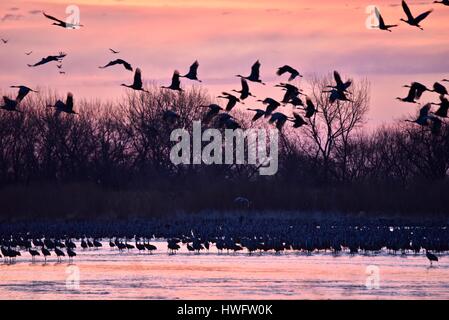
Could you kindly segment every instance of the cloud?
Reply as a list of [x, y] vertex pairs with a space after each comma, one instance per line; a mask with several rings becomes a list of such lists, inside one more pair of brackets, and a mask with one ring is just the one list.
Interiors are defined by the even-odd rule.
[[19, 14], [5, 14], [0, 20], [1, 21], [3, 22], [8, 21], [15, 21], [19, 20], [24, 17], [23, 16]]

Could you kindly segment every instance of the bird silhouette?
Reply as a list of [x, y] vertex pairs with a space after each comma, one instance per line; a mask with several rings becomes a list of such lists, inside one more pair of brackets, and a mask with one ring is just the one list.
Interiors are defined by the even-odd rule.
[[349, 80], [345, 82], [342, 81], [340, 74], [336, 71], [334, 71], [334, 77], [336, 84], [335, 86], [325, 86], [328, 88], [332, 88], [339, 91], [343, 92], [347, 92], [347, 89], [351, 86], [352, 82]]
[[65, 256], [65, 254], [61, 249], [56, 247], [55, 249], [55, 253], [57, 257], [57, 261], [60, 262], [63, 256]]
[[30, 55], [34, 52], [32, 51], [28, 52], [25, 52], [25, 55], [29, 56]]
[[30, 248], [29, 250], [29, 254], [30, 253], [32, 257], [32, 261], [34, 261], [36, 256], [40, 256], [39, 250], [38, 252], [36, 249], [35, 249]]
[[277, 129], [281, 131], [289, 118], [284, 114], [279, 112], [274, 112], [276, 113], [272, 113], [270, 118], [269, 121], [270, 124], [275, 124]]
[[431, 90], [429, 89], [424, 85], [418, 82], [412, 82], [412, 84], [410, 85], [405, 85], [402, 87], [410, 88], [412, 92], [413, 90], [415, 95], [414, 99], [419, 100], [424, 92], [427, 91], [431, 92]]
[[[417, 97], [418, 96], [416, 86], [415, 88], [413, 84], [410, 87], [408, 94], [405, 98], [403, 98], [397, 97], [396, 99], [403, 102], [413, 103], [417, 103], [415, 100]], [[420, 95], [419, 96], [420, 98]]]
[[119, 54], [120, 52], [121, 51], [117, 51], [111, 48], [109, 48], [110, 52], [114, 54]]
[[240, 93], [240, 99], [243, 100], [247, 99], [249, 96], [254, 97], [255, 97], [250, 91], [250, 89], [247, 80], [246, 80], [243, 78], [241, 78], [241, 84], [242, 88], [239, 92], [239, 90], [232, 90], [233, 92]]
[[421, 126], [428, 126], [429, 124], [429, 113], [431, 109], [431, 104], [429, 103], [425, 105], [420, 109], [418, 118], [415, 120], [404, 120], [407, 122], [415, 123]]
[[10, 112], [17, 112], [21, 113], [21, 111], [17, 109], [18, 103], [16, 100], [13, 100], [7, 97], [8, 96], [3, 96], [4, 103], [5, 104], [0, 106], [0, 109]]
[[435, 92], [441, 95], [447, 95], [448, 93], [447, 89], [441, 84], [437, 82], [435, 82], [433, 86], [433, 90], [431, 90], [429, 91]]
[[293, 113], [294, 118], [293, 120], [289, 119], [288, 120], [292, 122], [293, 122], [293, 127], [295, 128], [299, 128], [305, 125], [309, 125], [308, 124], [300, 114], [296, 112]]
[[281, 105], [280, 103], [272, 98], [266, 98], [263, 100], [258, 100], [256, 101], [261, 102], [265, 105], [267, 105], [265, 112], [265, 117], [268, 118], [272, 113], [274, 111]]
[[30, 92], [38, 93], [38, 91], [33, 90], [26, 86], [20, 85], [16, 85], [12, 86], [9, 87], [13, 88], [18, 88], [19, 90], [16, 100], [17, 102], [21, 102]]
[[56, 113], [58, 114], [62, 112], [64, 113], [71, 114], [77, 114], [73, 109], [74, 104], [73, 95], [73, 94], [69, 92], [67, 95], [67, 98], [65, 104], [63, 101], [59, 100], [57, 100], [54, 106], [49, 105], [48, 107], [52, 107], [56, 109]]
[[266, 84], [262, 82], [260, 78], [260, 69], [261, 65], [258, 59], [252, 66], [250, 75], [246, 77], [241, 75], [238, 75], [236, 76], [247, 80], [253, 82], [254, 82], [260, 83], [264, 85]]
[[176, 69], [173, 74], [172, 79], [170, 86], [163, 86], [160, 88], [169, 89], [174, 91], [178, 91], [181, 92], [185, 90], [181, 89], [180, 75], [178, 71]]
[[337, 101], [337, 100], [341, 101], [345, 101], [352, 102], [346, 95], [344, 91], [336, 90], [337, 89], [333, 89], [329, 91], [322, 91], [325, 93], [330, 93], [329, 98], [329, 100], [331, 104]]
[[434, 262], [438, 262], [438, 257], [435, 255], [431, 253], [426, 249], [426, 256], [429, 261], [431, 266], [432, 266], [433, 261]]
[[54, 17], [49, 15], [44, 12], [43, 11], [43, 15], [47, 18], [53, 21], [55, 21], [52, 25], [58, 26], [61, 27], [68, 29], [75, 29], [79, 27], [83, 27], [83, 25], [78, 24], [74, 24], [66, 22]]
[[140, 68], [137, 68], [134, 75], [134, 79], [133, 84], [129, 85], [125, 84], [121, 84], [121, 86], [122, 86], [133, 89], [133, 90], [138, 91], [149, 92], [144, 89], [143, 88], [142, 77]]
[[104, 66], [100, 66], [99, 68], [103, 69], [111, 66], [118, 65], [123, 65], [126, 70], [133, 71], [131, 64], [130, 64], [124, 60], [120, 59], [116, 59], [116, 60], [111, 61], [107, 64]]
[[218, 98], [227, 99], [228, 101], [228, 102], [225, 109], [228, 112], [230, 112], [239, 102], [243, 104], [244, 104], [239, 98], [231, 94], [224, 92], [223, 91], [221, 96], [218, 96]]
[[312, 100], [308, 97], [306, 99], [306, 112], [305, 117], [310, 119], [311, 117], [315, 115], [318, 111]]
[[30, 64], [27, 65], [30, 67], [35, 67], [49, 63], [55, 61], [60, 62], [65, 58], [67, 54], [61, 52], [57, 55], [48, 56], [45, 58], [43, 58], [38, 62], [32, 65]]
[[254, 109], [248, 108], [247, 110], [256, 112], [256, 113], [253, 117], [251, 121], [254, 122], [263, 117], [264, 115], [265, 117], [265, 111], [261, 109]]
[[73, 259], [76, 255], [76, 252], [71, 248], [67, 248], [67, 254], [69, 258], [69, 261], [73, 261]]
[[399, 26], [397, 24], [395, 25], [386, 25], [382, 16], [378, 8], [376, 7], [375, 6], [375, 10], [376, 16], [377, 16], [379, 21], [379, 26], [377, 27], [381, 30], [392, 32], [391, 28]]
[[42, 246], [41, 251], [44, 257], [45, 261], [46, 264], [46, 260], [47, 256], [51, 256], [51, 253], [47, 248], [43, 247]]
[[187, 79], [200, 82], [201, 83], [202, 81], [198, 79], [198, 71], [199, 65], [198, 61], [196, 61], [190, 66], [189, 71], [186, 75], [182, 76], [179, 77], [182, 77], [187, 78]]
[[437, 104], [438, 103], [432, 103], [433, 105], [437, 105], [441, 106], [439, 108], [434, 114], [435, 115], [442, 118], [448, 118], [449, 102], [449, 100], [442, 95], [441, 94], [440, 99], [441, 103]]
[[299, 71], [295, 69], [288, 65], [285, 65], [279, 68], [278, 69], [276, 73], [278, 76], [282, 76], [283, 74], [288, 73], [290, 74], [288, 81], [292, 81], [296, 78], [299, 77], [303, 77], [299, 72]]
[[1, 37], [1, 42], [2, 40], [3, 44], [6, 44], [10, 41], [2, 38]]
[[407, 17], [407, 20], [406, 20], [402, 18], [400, 20], [412, 26], [418, 27], [419, 29], [424, 30], [420, 25], [420, 23], [434, 10], [432, 9], [427, 11], [421, 14], [416, 17], [413, 16], [406, 2], [403, 0], [402, 3], [402, 7]]

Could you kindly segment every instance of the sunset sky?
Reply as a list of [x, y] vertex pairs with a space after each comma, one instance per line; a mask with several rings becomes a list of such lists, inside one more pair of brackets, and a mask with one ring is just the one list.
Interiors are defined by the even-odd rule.
[[[97, 67], [119, 57], [142, 69], [144, 81], [167, 85], [174, 69], [178, 69], [184, 74], [195, 59], [200, 61], [199, 76], [211, 94], [240, 88], [236, 74], [247, 74], [254, 60], [260, 59], [262, 77], [270, 86], [252, 85], [252, 92], [260, 97], [270, 96], [280, 99], [282, 93], [270, 88], [281, 79], [275, 75], [276, 68], [287, 63], [306, 75], [304, 82], [314, 74], [325, 74], [337, 69], [344, 77], [367, 78], [371, 83], [371, 108], [369, 119], [372, 124], [381, 124], [414, 112], [414, 107], [395, 100], [397, 96], [406, 96], [407, 90], [401, 86], [415, 80], [430, 86], [436, 81], [449, 77], [449, 8], [429, 1], [407, 1], [415, 15], [432, 8], [436, 9], [423, 23], [424, 31], [409, 26], [398, 20], [404, 16], [399, 0], [347, 1], [323, 0], [310, 1], [292, 0], [94, 0], [76, 0], [72, 2], [57, 0], [37, 1], [0, 1], [0, 38], [9, 39], [7, 44], [0, 43], [0, 93], [14, 93], [8, 86], [19, 84], [56, 90], [62, 94], [69, 90], [78, 98], [112, 100], [120, 98], [126, 91], [119, 83], [131, 83], [133, 74], [118, 66], [102, 70]], [[85, 27], [78, 30], [67, 30], [54, 26], [39, 12], [44, 11], [65, 20], [67, 5], [75, 4], [80, 8], [81, 22]], [[367, 5], [378, 5], [387, 23], [400, 24], [392, 33], [366, 29]], [[47, 56], [61, 51], [69, 53], [63, 63], [67, 75], [59, 75], [55, 62], [36, 68], [28, 68], [26, 63], [34, 63]], [[426, 93], [421, 102], [438, 101], [437, 96]], [[114, 56], [108, 51], [110, 47], [122, 52]], [[193, 82], [183, 81], [183, 86], [188, 88]], [[30, 56], [25, 55], [25, 51], [34, 51]]]

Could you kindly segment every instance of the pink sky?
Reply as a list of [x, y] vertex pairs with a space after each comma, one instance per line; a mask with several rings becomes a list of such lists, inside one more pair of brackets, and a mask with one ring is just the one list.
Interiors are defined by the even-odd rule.
[[[414, 113], [415, 107], [393, 100], [397, 95], [406, 96], [406, 90], [400, 86], [414, 80], [431, 86], [433, 82], [449, 77], [449, 7], [434, 4], [430, 1], [408, 1], [413, 13], [418, 14], [430, 8], [436, 9], [423, 24], [425, 32], [402, 23], [391, 33], [365, 29], [366, 11], [367, 5], [377, 5], [388, 23], [398, 23], [403, 14], [399, 0], [349, 1], [319, 0], [314, 1], [286, 0], [269, 1], [265, 0], [76, 0], [72, 2], [56, 0], [8, 0], [0, 2], [0, 37], [10, 40], [8, 44], [0, 44], [0, 92], [11, 94], [10, 85], [23, 84], [33, 87], [47, 87], [62, 93], [72, 91], [77, 98], [118, 99], [127, 90], [118, 84], [131, 82], [133, 74], [119, 67], [101, 70], [97, 67], [119, 57], [142, 69], [144, 81], [168, 84], [174, 68], [184, 73], [193, 61], [198, 59], [200, 63], [199, 75], [205, 87], [213, 94], [223, 91], [239, 88], [239, 80], [234, 74], [246, 74], [254, 61], [260, 59], [262, 66], [262, 77], [270, 86], [252, 85], [252, 92], [262, 98], [266, 96], [281, 97], [281, 93], [270, 87], [281, 80], [275, 74], [276, 68], [285, 64], [292, 65], [306, 75], [304, 82], [313, 74], [324, 74], [338, 69], [342, 75], [357, 78], [367, 78], [371, 83], [371, 110], [369, 116], [372, 125], [388, 122], [405, 114]], [[77, 4], [81, 11], [81, 23], [86, 26], [79, 30], [67, 30], [53, 26], [37, 10], [43, 10], [52, 15], [65, 19], [65, 9], [70, 4]], [[64, 61], [65, 75], [59, 75], [54, 63], [36, 68], [29, 68], [25, 65], [60, 51], [69, 53]], [[422, 102], [438, 100], [431, 94], [425, 94]], [[121, 51], [119, 55], [109, 54], [108, 47]], [[187, 88], [193, 84], [184, 80], [183, 86]], [[26, 56], [25, 51], [33, 51], [32, 55]]]

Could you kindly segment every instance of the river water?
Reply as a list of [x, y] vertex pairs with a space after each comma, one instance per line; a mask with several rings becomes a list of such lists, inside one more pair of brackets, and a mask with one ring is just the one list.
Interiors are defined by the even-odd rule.
[[184, 249], [175, 255], [168, 255], [165, 242], [158, 242], [158, 252], [153, 254], [133, 252], [120, 253], [107, 247], [97, 250], [77, 250], [77, 256], [71, 264], [65, 258], [59, 263], [53, 255], [45, 264], [42, 256], [32, 262], [29, 253], [23, 252], [14, 264], [0, 263], [0, 299], [449, 299], [449, 269], [446, 256], [440, 256], [440, 261], [431, 268], [425, 254], [413, 255], [392, 255], [385, 252], [378, 255], [351, 255], [343, 253], [337, 256], [330, 253], [307, 254], [290, 252], [280, 254], [268, 253], [248, 255], [242, 252], [235, 254], [218, 254], [214, 246], [210, 251], [199, 254], [188, 253]]

